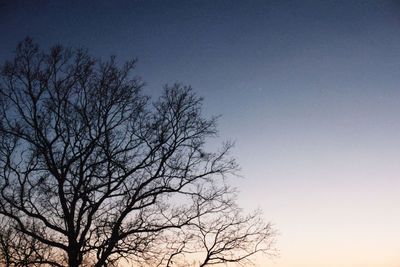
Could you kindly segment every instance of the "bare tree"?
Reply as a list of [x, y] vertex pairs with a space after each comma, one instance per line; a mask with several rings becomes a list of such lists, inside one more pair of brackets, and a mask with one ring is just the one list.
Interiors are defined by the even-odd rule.
[[168, 252], [163, 260], [158, 266], [186, 266], [191, 265], [202, 266], [219, 264], [224, 263], [235, 263], [245, 266], [253, 265], [252, 256], [259, 254], [268, 257], [276, 256], [277, 252], [274, 247], [276, 233], [270, 223], [265, 223], [262, 218], [260, 209], [248, 215], [243, 215], [241, 210], [235, 203], [233, 198], [228, 198], [225, 202], [220, 202], [218, 208], [211, 212], [197, 218], [190, 224], [185, 226], [174, 232], [173, 237], [169, 236], [169, 241], [167, 245], [163, 250]]
[[[48, 53], [40, 51], [38, 46], [28, 38], [18, 45], [14, 61], [3, 64], [1, 76], [0, 100], [0, 214], [8, 226], [2, 229], [0, 243], [5, 265], [10, 266], [115, 266], [123, 259], [142, 265], [160, 263], [169, 265], [174, 256], [184, 251], [187, 243], [194, 250], [200, 232], [207, 256], [202, 265], [218, 262], [239, 261], [253, 254], [246, 249], [251, 245], [256, 247], [252, 252], [259, 252], [258, 245], [272, 237], [269, 226], [259, 221], [252, 225], [253, 217], [237, 217], [230, 188], [225, 184], [225, 177], [237, 171], [237, 164], [228, 154], [232, 144], [226, 143], [217, 152], [206, 152], [204, 147], [206, 139], [216, 135], [215, 118], [205, 118], [201, 113], [202, 99], [197, 97], [190, 87], [176, 85], [164, 88], [162, 95], [155, 103], [142, 94], [143, 82], [130, 74], [135, 65], [135, 59], [119, 67], [114, 58], [104, 62], [93, 58], [84, 50], [73, 50], [55, 46]], [[185, 239], [164, 251], [166, 239], [177, 231], [185, 233]], [[236, 250], [245, 252], [238, 258], [229, 252]], [[220, 215], [225, 219], [215, 221], [205, 221]], [[214, 235], [214, 243], [208, 244], [208, 234]]]
[[196, 226], [198, 231], [199, 243], [203, 248], [199, 251], [204, 251], [205, 256], [200, 265], [201, 266], [230, 262], [233, 263], [243, 263], [248, 267], [252, 262], [250, 257], [258, 253], [263, 253], [268, 256], [273, 256], [275, 252], [272, 247], [274, 243], [274, 239], [272, 238], [275, 234], [270, 224], [265, 224], [257, 212], [245, 216], [241, 215], [239, 210], [233, 206], [223, 211], [219, 217], [204, 221], [199, 217]]

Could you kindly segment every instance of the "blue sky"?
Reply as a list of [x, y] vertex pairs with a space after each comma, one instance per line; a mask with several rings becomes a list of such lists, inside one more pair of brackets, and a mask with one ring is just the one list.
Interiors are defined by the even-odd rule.
[[205, 114], [222, 114], [219, 124], [221, 140], [231, 139], [237, 143], [233, 153], [241, 164], [243, 179], [236, 179], [232, 182], [241, 189], [240, 202], [245, 209], [259, 207], [264, 210], [266, 220], [274, 222], [281, 235], [278, 240], [281, 257], [272, 261], [262, 262], [259, 266], [294, 267], [327, 266], [400, 267], [400, 215], [398, 207], [400, 200], [400, 89], [400, 4], [396, 1], [199, 1], [42, 1], [0, 1], [0, 61], [10, 58], [17, 43], [28, 35], [45, 48], [57, 43], [88, 48], [93, 55], [105, 58], [115, 54], [121, 61], [134, 57], [139, 59], [136, 73], [147, 83], [146, 92], [156, 96], [164, 84], [178, 82], [192, 85], [198, 94], [205, 97]]

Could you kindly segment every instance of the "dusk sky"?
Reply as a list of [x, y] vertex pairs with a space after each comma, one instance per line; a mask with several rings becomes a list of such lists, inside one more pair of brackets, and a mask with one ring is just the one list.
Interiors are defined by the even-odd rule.
[[204, 112], [208, 115], [221, 115], [219, 122], [220, 137], [210, 147], [225, 140], [235, 140], [234, 154], [241, 166], [241, 178], [233, 177], [231, 183], [240, 190], [239, 203], [247, 211], [257, 208], [263, 209], [265, 220], [273, 222], [279, 233], [276, 246], [280, 252], [279, 258], [261, 260], [258, 266], [285, 267], [400, 267], [400, 1], [230, 1], [226, 0], [182, 1], [12, 1], [0, 0], [0, 61], [11, 59], [17, 43], [29, 35], [45, 49], [56, 43], [68, 46], [87, 48], [93, 56], [104, 58], [114, 55], [122, 62], [127, 59], [138, 58], [136, 73], [147, 83], [144, 93], [156, 96], [164, 84], [179, 82], [192, 86], [197, 94], [204, 97]]

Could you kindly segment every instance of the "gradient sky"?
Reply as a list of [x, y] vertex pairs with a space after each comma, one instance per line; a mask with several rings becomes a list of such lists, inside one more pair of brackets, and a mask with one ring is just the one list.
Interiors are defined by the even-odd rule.
[[280, 233], [277, 245], [281, 254], [279, 258], [262, 262], [259, 266], [289, 267], [400, 267], [400, 5], [398, 1], [231, 1], [224, 0], [206, 1], [14, 1], [0, 0], [0, 61], [11, 58], [17, 42], [28, 35], [45, 48], [57, 43], [88, 48], [93, 55], [105, 58], [113, 54], [122, 60], [134, 57], [140, 59], [136, 71], [147, 83], [146, 92], [155, 96], [164, 84], [178, 82], [192, 85], [198, 94], [205, 97], [205, 113], [210, 114], [222, 114], [219, 124], [221, 140], [236, 140], [234, 153], [241, 165], [243, 177], [231, 182], [241, 190], [239, 202], [247, 210], [259, 207], [264, 210], [265, 219], [273, 222]]

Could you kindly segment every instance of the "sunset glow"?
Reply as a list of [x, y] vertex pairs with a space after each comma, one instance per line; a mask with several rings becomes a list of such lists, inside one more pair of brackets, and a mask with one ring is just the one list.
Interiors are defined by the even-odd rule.
[[218, 137], [206, 144], [213, 148], [227, 140], [236, 142], [232, 153], [240, 165], [240, 177], [229, 177], [231, 183], [239, 190], [238, 202], [246, 213], [259, 208], [267, 222], [272, 222], [278, 233], [275, 246], [280, 256], [257, 258], [260, 267], [400, 267], [400, 19], [400, 4], [395, 1], [276, 1], [187, 0], [154, 1], [137, 0], [133, 1], [3, 1], [0, 5], [0, 62], [10, 59], [16, 44], [28, 35], [45, 47], [58, 43], [69, 46], [88, 48], [95, 57], [107, 58], [113, 54], [121, 61], [137, 57], [138, 61], [135, 73], [146, 82], [144, 93], [157, 97], [163, 85], [178, 82], [192, 86], [197, 95], [204, 97], [204, 112], [206, 116], [218, 115]]

